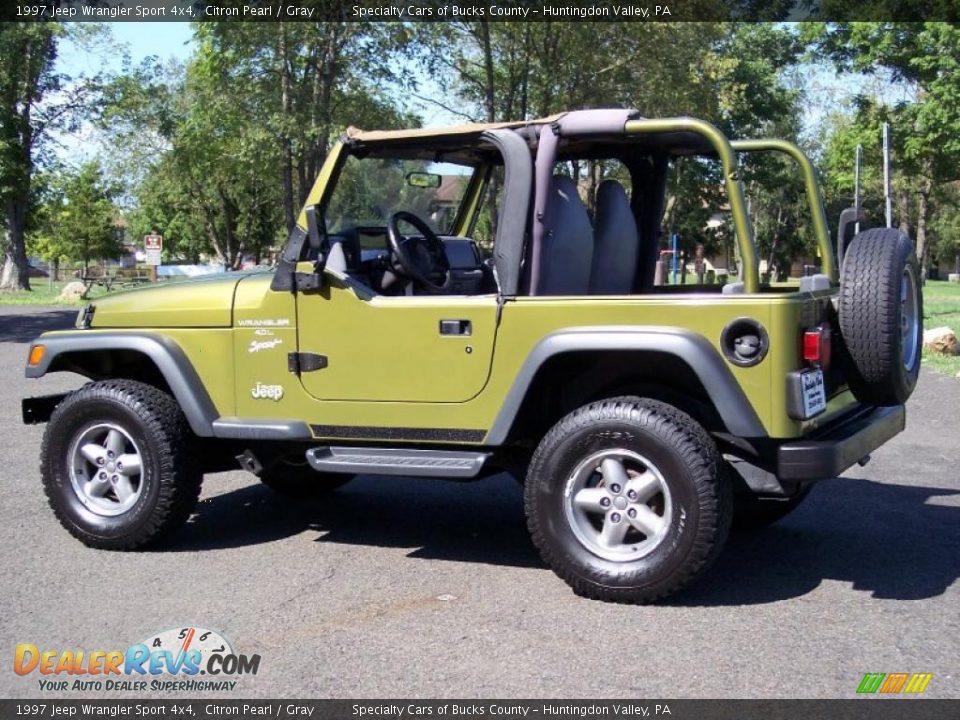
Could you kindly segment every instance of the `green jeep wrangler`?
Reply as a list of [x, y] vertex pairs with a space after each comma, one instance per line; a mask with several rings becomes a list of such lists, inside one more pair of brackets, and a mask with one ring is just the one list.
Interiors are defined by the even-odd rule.
[[[730, 141], [710, 123], [691, 118], [645, 119], [631, 110], [582, 110], [539, 120], [404, 131], [349, 131], [329, 154], [274, 270], [226, 275], [99, 298], [80, 312], [75, 331], [44, 333], [30, 348], [26, 376], [72, 371], [92, 380], [74, 393], [23, 400], [24, 421], [48, 422], [41, 452], [43, 485], [55, 514], [69, 532], [93, 548], [129, 550], [156, 541], [185, 523], [197, 502], [203, 474], [241, 466], [281, 493], [316, 494], [333, 490], [359, 474], [475, 479], [506, 470], [523, 480], [528, 529], [545, 562], [580, 595], [612, 601], [647, 602], [672, 594], [702, 572], [721, 549], [732, 523], [758, 526], [778, 520], [801, 502], [815, 480], [836, 476], [904, 429], [904, 404], [917, 382], [921, 351], [921, 288], [911, 241], [900, 231], [881, 228], [852, 233], [859, 211], [845, 210], [831, 238], [813, 165], [797, 147], [784, 141]], [[679, 156], [702, 156], [720, 162], [738, 255], [738, 272], [725, 284], [662, 284], [661, 231], [668, 177]], [[821, 265], [796, 285], [761, 283], [756, 245], [738, 172], [738, 153], [785, 152], [802, 172]], [[614, 169], [602, 183], [575, 182], [570, 167], [594, 160]], [[491, 251], [482, 253], [475, 239], [494, 228]]]

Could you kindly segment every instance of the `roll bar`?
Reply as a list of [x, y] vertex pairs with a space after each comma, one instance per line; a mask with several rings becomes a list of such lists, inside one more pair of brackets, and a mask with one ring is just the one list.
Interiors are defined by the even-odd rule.
[[758, 256], [751, 222], [746, 209], [746, 202], [739, 175], [737, 157], [730, 142], [722, 132], [712, 124], [702, 120], [687, 117], [648, 119], [630, 120], [625, 124], [626, 134], [648, 134], [682, 132], [692, 132], [704, 137], [717, 153], [722, 165], [726, 192], [730, 206], [741, 263], [741, 278], [744, 284], [744, 291], [748, 293], [758, 293], [760, 289]]
[[802, 150], [796, 145], [788, 141], [775, 139], [762, 139], [760, 140], [739, 140], [729, 143], [736, 152], [781, 152], [791, 157], [799, 166], [802, 171], [815, 234], [822, 262], [823, 271], [834, 284], [840, 281], [833, 247], [830, 240], [823, 200], [813, 164]]

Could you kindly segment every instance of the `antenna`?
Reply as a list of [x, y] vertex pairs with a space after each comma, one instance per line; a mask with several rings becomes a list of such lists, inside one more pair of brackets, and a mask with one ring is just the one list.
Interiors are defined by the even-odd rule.
[[891, 175], [891, 161], [890, 130], [889, 123], [885, 122], [883, 125], [883, 161], [884, 181], [885, 211], [886, 227], [892, 227], [892, 198]]

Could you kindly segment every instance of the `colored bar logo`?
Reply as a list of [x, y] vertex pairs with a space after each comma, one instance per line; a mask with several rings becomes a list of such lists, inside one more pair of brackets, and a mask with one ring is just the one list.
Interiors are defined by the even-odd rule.
[[885, 694], [916, 694], [923, 693], [933, 676], [929, 673], [867, 673], [863, 677], [856, 691], [859, 694], [874, 694], [878, 693]]

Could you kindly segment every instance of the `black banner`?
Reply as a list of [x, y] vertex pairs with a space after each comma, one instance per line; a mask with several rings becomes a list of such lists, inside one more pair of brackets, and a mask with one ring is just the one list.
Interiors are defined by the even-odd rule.
[[960, 717], [960, 700], [940, 700], [864, 698], [849, 700], [448, 700], [156, 700], [0, 700], [0, 716], [6, 720], [18, 718], [72, 718], [76, 720], [90, 720], [104, 718], [188, 718], [192, 720], [276, 718], [282, 720], [341, 720], [353, 718], [371, 720], [406, 720], [447, 718], [496, 720], [533, 719], [560, 720], [590, 718], [668, 718], [675, 720], [945, 720]]
[[143, 21], [186, 22], [207, 20], [249, 22], [293, 21], [322, 22], [340, 21], [351, 22], [379, 21], [440, 22], [481, 20], [493, 22], [584, 21], [590, 22], [765, 21], [956, 21], [960, 20], [960, 0], [19, 0], [18, 0], [7, 0], [0, 11], [0, 21], [56, 20], [66, 22]]

